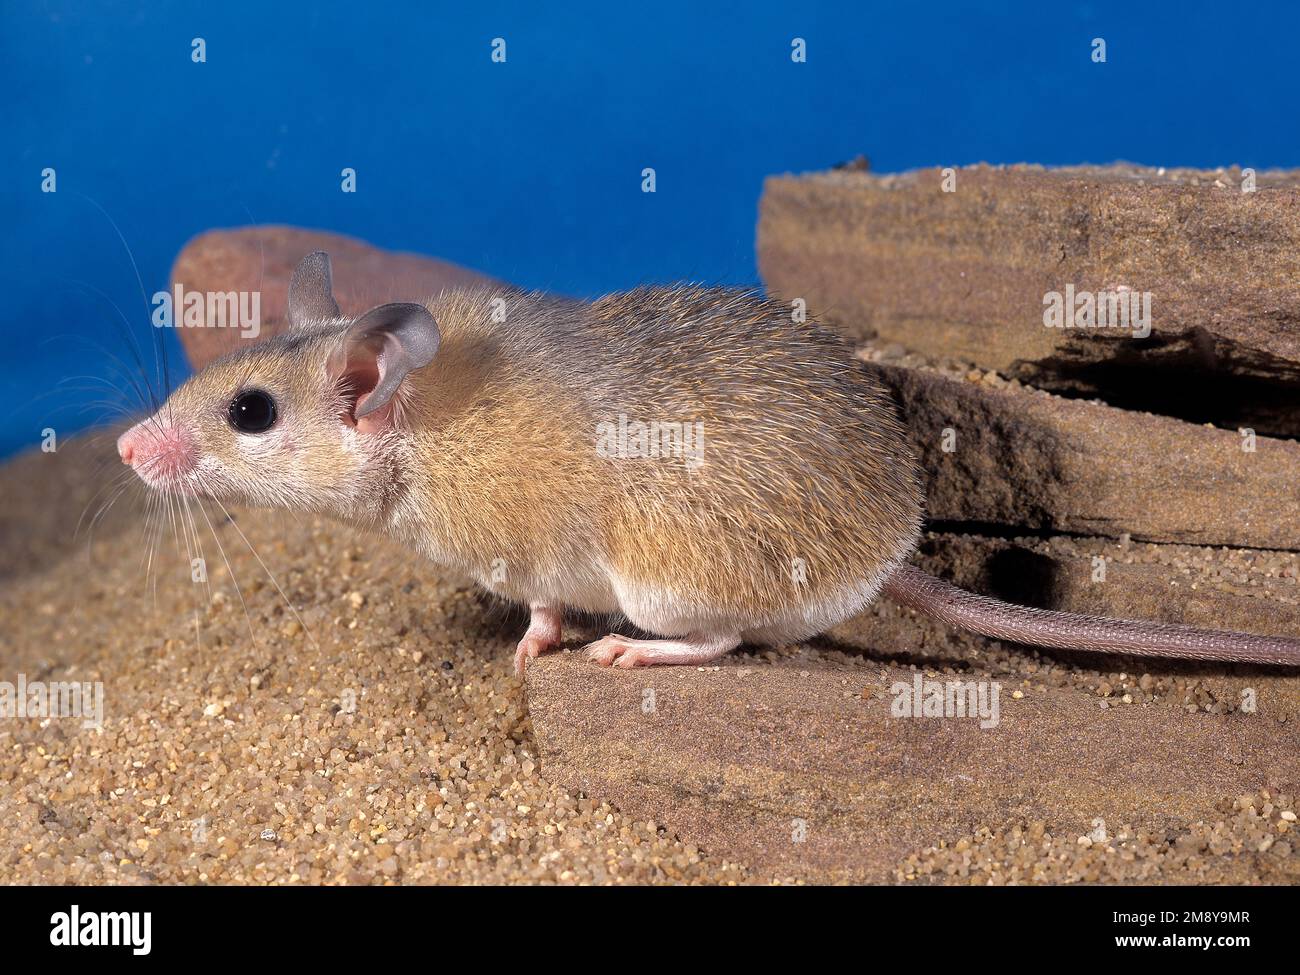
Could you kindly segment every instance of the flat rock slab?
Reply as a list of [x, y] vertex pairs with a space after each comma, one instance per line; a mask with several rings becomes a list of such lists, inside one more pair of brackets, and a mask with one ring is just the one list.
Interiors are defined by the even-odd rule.
[[1195, 544], [1300, 549], [1300, 442], [1257, 436], [1249, 452], [1242, 434], [1023, 389], [998, 389], [953, 380], [929, 371], [872, 363], [869, 367], [893, 390], [921, 459], [931, 520], [993, 524], [1059, 532]]
[[449, 289], [497, 282], [482, 274], [445, 261], [411, 254], [382, 250], [357, 239], [333, 233], [283, 226], [257, 226], [205, 232], [186, 244], [173, 266], [171, 281], [195, 292], [260, 291], [262, 325], [259, 334], [242, 339], [239, 329], [212, 327], [179, 329], [188, 360], [196, 369], [245, 342], [271, 337], [284, 329], [288, 285], [294, 268], [304, 255], [321, 249], [331, 256], [335, 297], [345, 315], [358, 315], [377, 304], [398, 300], [417, 301]]
[[[876, 336], [922, 352], [958, 357], [1043, 388], [1105, 397], [1109, 402], [1202, 420], [1252, 424], [1270, 433], [1300, 434], [1300, 180], [1294, 172], [1258, 175], [1255, 192], [1244, 192], [1241, 170], [1167, 171], [1131, 166], [1063, 168], [977, 166], [955, 170], [954, 192], [944, 192], [945, 173], [937, 168], [884, 176], [848, 171], [769, 177], [761, 200], [758, 239], [759, 270], [769, 290], [791, 299], [800, 297], [855, 337]], [[1071, 286], [1079, 293], [1124, 289], [1152, 295], [1151, 337], [1138, 340], [1128, 330], [1044, 328], [1044, 296]]]
[[624, 812], [659, 823], [713, 854], [737, 859], [774, 877], [831, 882], [878, 882], [892, 879], [899, 861], [924, 846], [1013, 820], [1044, 821], [1053, 829], [1088, 832], [1095, 818], [1152, 828], [1214, 816], [1214, 802], [1265, 787], [1293, 789], [1299, 778], [1300, 724], [1263, 700], [1255, 715], [1191, 715], [1168, 705], [1101, 710], [1096, 700], [1067, 689], [1036, 689], [1017, 701], [1002, 687], [997, 727], [981, 729], [976, 719], [892, 718], [893, 682], [911, 683], [917, 672], [894, 668], [867, 669], [822, 663], [766, 665], [735, 659], [717, 668], [659, 668], [632, 672], [597, 668], [572, 652], [542, 658], [527, 676], [528, 705], [546, 777], [613, 803]]
[[[1240, 592], [1214, 586], [1211, 580], [1181, 572], [1171, 564], [1154, 561], [1123, 562], [1121, 553], [1110, 552], [1097, 556], [1105, 560], [1104, 573], [1098, 574], [1093, 555], [1055, 556], [1010, 540], [953, 534], [934, 534], [922, 540], [917, 565], [966, 589], [1022, 605], [1118, 618], [1163, 621], [1269, 635], [1293, 637], [1300, 633], [1300, 604], [1279, 598], [1270, 598], [1257, 588]], [[1272, 560], [1293, 572], [1295, 557], [1281, 553], [1251, 552], [1252, 558]], [[1295, 585], [1276, 578], [1272, 581], [1278, 592], [1296, 593]], [[1170, 560], [1174, 563], [1192, 561], [1187, 556], [1174, 555]], [[1213, 559], [1201, 550], [1207, 562]]]

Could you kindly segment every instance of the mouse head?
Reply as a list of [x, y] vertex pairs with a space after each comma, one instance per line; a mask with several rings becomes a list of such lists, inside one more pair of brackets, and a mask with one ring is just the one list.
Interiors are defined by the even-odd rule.
[[149, 485], [160, 490], [270, 506], [324, 510], [351, 516], [378, 513], [401, 487], [402, 458], [408, 442], [409, 375], [433, 361], [441, 336], [432, 314], [423, 305], [404, 303], [380, 305], [354, 320], [342, 316], [332, 294], [328, 255], [318, 252], [305, 257], [294, 272], [288, 296], [289, 332], [216, 360], [177, 389], [157, 413], [126, 431], [118, 440], [119, 456]]

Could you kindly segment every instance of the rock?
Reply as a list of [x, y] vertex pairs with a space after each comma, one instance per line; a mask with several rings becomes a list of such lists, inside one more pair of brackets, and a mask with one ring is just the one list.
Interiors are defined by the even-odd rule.
[[[903, 858], [926, 845], [1011, 819], [1043, 820], [1084, 834], [1097, 818], [1160, 827], [1167, 818], [1188, 821], [1213, 815], [1213, 802], [1271, 783], [1295, 782], [1300, 724], [1280, 721], [1272, 703], [1252, 716], [1191, 715], [1170, 704], [1153, 709], [1120, 704], [1101, 712], [1095, 699], [1067, 689], [1036, 688], [1013, 700], [1011, 685], [999, 689], [999, 724], [983, 730], [974, 719], [892, 718], [893, 683], [911, 684], [916, 672], [897, 668], [859, 668], [799, 659], [768, 665], [733, 657], [717, 668], [600, 669], [572, 653], [543, 657], [527, 673], [528, 704], [546, 778], [612, 803], [634, 818], [653, 818], [690, 843], [768, 874], [825, 882], [883, 882]], [[1152, 782], [1161, 783], [1158, 807], [1146, 796]]]
[[[1300, 433], [1300, 173], [1259, 174], [1256, 192], [1242, 193], [1243, 173], [1236, 169], [1170, 172], [1126, 165], [1053, 169], [980, 165], [955, 170], [955, 192], [942, 192], [943, 170], [927, 169], [893, 176], [843, 171], [768, 178], [760, 205], [758, 263], [768, 289], [791, 300], [800, 296], [854, 337], [877, 336], [922, 352], [959, 357], [1042, 388], [1103, 398], [1115, 405], [1291, 436]], [[1045, 328], [1044, 297], [1069, 285], [1084, 293], [1126, 287], [1151, 294], [1152, 335], [1138, 340], [1125, 330]]]
[[[197, 236], [184, 246], [173, 267], [171, 281], [192, 292], [261, 291], [261, 327], [257, 340], [273, 336], [283, 329], [289, 280], [300, 258], [314, 250], [325, 250], [332, 259], [334, 295], [344, 313], [356, 316], [376, 304], [394, 300], [418, 300], [450, 288], [496, 283], [491, 278], [439, 259], [379, 249], [359, 240], [337, 234], [283, 226], [258, 226], [229, 230], [213, 230]], [[179, 328], [187, 357], [196, 370], [244, 341], [238, 328]]]
[[[1121, 618], [1174, 622], [1269, 635], [1292, 636], [1300, 632], [1300, 604], [1264, 597], [1260, 587], [1253, 587], [1253, 596], [1218, 588], [1200, 573], [1180, 571], [1169, 563], [1195, 563], [1197, 559], [1185, 549], [1168, 554], [1164, 563], [1159, 552], [1144, 553], [1149, 561], [1119, 562], [1113, 546], [1072, 539], [1059, 539], [1057, 548], [1072, 548], [1074, 555], [1042, 551], [1046, 543], [1034, 545], [1004, 539], [945, 533], [927, 535], [919, 547], [918, 565], [967, 589], [1022, 605]], [[1268, 552], [1236, 552], [1251, 564], [1268, 558], [1291, 567], [1297, 556]], [[1230, 576], [1216, 552], [1197, 552], [1201, 562]], [[1096, 582], [1094, 557], [1105, 559], [1104, 577]], [[1300, 596], [1295, 585], [1276, 582], [1277, 589]]]
[[1054, 532], [1117, 537], [1127, 532], [1135, 539], [1207, 545], [1300, 549], [1300, 443], [1264, 437], [1255, 438], [1253, 452], [1242, 448], [1249, 443], [1240, 434], [1018, 388], [997, 389], [981, 384], [958, 382], [924, 370], [868, 363], [896, 395], [927, 477], [927, 512], [931, 520], [1009, 526]]

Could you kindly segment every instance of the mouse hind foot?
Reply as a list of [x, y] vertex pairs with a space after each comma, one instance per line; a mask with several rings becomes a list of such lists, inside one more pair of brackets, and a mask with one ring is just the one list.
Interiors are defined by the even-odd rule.
[[740, 634], [691, 634], [681, 638], [641, 640], [611, 634], [588, 645], [584, 649], [590, 659], [603, 666], [615, 666], [623, 668], [656, 665], [697, 665], [711, 662], [740, 645]]

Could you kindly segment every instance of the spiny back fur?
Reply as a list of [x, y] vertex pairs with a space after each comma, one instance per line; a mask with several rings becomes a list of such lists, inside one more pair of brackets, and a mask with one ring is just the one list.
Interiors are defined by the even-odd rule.
[[[431, 554], [480, 573], [496, 558], [534, 587], [542, 566], [582, 576], [586, 565], [627, 585], [658, 590], [717, 612], [762, 620], [845, 591], [869, 589], [868, 600], [890, 568], [910, 553], [920, 528], [921, 494], [916, 465], [890, 399], [831, 332], [815, 322], [793, 322], [788, 308], [751, 293], [693, 286], [639, 289], [586, 304], [508, 290], [448, 293], [428, 303], [444, 334], [436, 363], [417, 374], [403, 406], [415, 429], [411, 503], [397, 517], [401, 531], [426, 542]], [[598, 454], [598, 424], [619, 424], [621, 416], [632, 422], [703, 424], [703, 464], [694, 470], [684, 457], [624, 458]]]

